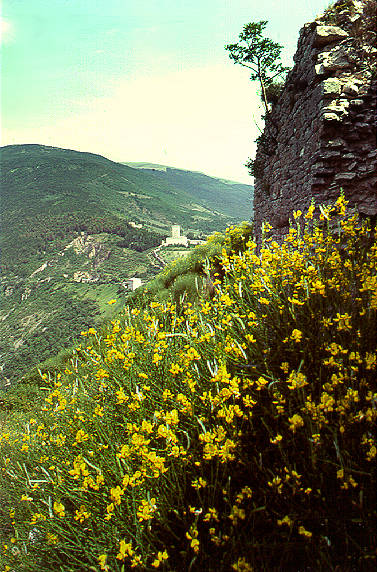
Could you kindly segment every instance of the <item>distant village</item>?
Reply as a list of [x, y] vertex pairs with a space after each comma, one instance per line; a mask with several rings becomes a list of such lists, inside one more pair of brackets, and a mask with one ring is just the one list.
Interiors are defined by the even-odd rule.
[[[181, 229], [180, 225], [172, 225], [171, 230], [171, 235], [161, 242], [161, 244], [155, 249], [154, 254], [156, 258], [163, 262], [161, 258], [159, 257], [158, 252], [162, 247], [179, 246], [187, 248], [201, 244], [206, 241], [195, 239], [197, 240], [188, 239], [188, 237], [181, 234]], [[124, 286], [127, 291], [133, 291], [140, 287], [142, 283], [141, 279], [137, 277], [132, 277], [124, 282]], [[141, 228], [143, 225], [133, 222], [128, 223], [135, 228]]]

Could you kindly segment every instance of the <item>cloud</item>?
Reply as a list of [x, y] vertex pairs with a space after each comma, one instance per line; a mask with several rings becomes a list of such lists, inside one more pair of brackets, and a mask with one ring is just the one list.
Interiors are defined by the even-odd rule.
[[162, 76], [149, 75], [128, 80], [120, 80], [117, 84], [110, 86], [108, 94], [103, 97], [71, 103], [71, 114], [63, 119], [42, 127], [37, 126], [19, 131], [11, 130], [3, 132], [3, 144], [31, 142], [95, 152], [117, 161], [147, 161], [196, 170], [240, 181], [251, 182], [244, 164], [253, 151], [253, 140], [258, 134], [252, 118], [260, 116], [259, 103], [254, 87], [244, 70], [227, 65], [223, 65], [166, 74]]

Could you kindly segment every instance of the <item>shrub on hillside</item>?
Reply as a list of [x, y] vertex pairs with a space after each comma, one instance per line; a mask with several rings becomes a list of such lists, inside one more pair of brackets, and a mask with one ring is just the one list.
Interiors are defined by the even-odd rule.
[[208, 297], [213, 291], [213, 282], [215, 275], [220, 276], [224, 274], [221, 262], [223, 248], [227, 252], [241, 252], [246, 248], [246, 244], [253, 232], [253, 226], [249, 223], [244, 221], [237, 226], [230, 226], [225, 235], [218, 232], [214, 233], [205, 243], [195, 247], [187, 256], [179, 258], [168, 264], [160, 274], [146, 286], [144, 290], [136, 293], [130, 302], [139, 306], [144, 306], [152, 300], [165, 301], [169, 298], [176, 302], [179, 312], [183, 303], [189, 301], [195, 304], [199, 297]]
[[266, 98], [267, 102], [271, 104], [275, 104], [279, 99], [282, 92], [283, 91], [284, 83], [283, 81], [272, 81], [266, 86], [265, 90]]
[[[371, 570], [376, 556], [375, 512], [377, 387], [376, 378], [377, 245], [367, 223], [346, 214], [342, 196], [333, 207], [321, 208], [320, 220], [314, 221], [314, 206], [305, 214], [294, 212], [295, 222], [281, 246], [269, 238], [268, 227], [260, 253], [250, 238], [244, 251], [222, 249], [223, 278], [215, 283], [215, 298], [187, 305], [179, 315], [173, 303], [151, 302], [147, 309], [134, 308], [112, 322], [104, 335], [90, 328], [64, 376], [55, 378], [53, 390], [47, 395], [43, 412], [20, 429], [1, 436], [2, 480], [12, 499], [9, 518], [15, 534], [4, 552], [8, 565], [17, 570], [152, 570], [159, 567], [168, 570]], [[228, 230], [225, 243], [243, 243], [239, 228]]]

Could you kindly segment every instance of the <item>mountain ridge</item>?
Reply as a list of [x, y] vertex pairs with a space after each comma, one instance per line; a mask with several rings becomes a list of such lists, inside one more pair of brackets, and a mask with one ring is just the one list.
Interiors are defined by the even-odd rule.
[[209, 174], [199, 170], [194, 170], [181, 167], [177, 167], [169, 165], [162, 164], [150, 162], [141, 162], [121, 161], [120, 163], [131, 167], [146, 170], [157, 170], [166, 171], [167, 169], [188, 172], [203, 175], [207, 177], [216, 179], [226, 184], [227, 183], [231, 184], [240, 185], [253, 186], [242, 182], [213, 175], [209, 175]]

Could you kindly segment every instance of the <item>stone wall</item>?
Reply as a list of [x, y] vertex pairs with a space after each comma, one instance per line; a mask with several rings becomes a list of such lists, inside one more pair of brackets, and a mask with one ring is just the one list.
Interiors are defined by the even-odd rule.
[[305, 210], [314, 198], [317, 203], [325, 204], [338, 196], [342, 188], [351, 206], [356, 205], [361, 213], [371, 216], [377, 215], [376, 89], [376, 54], [373, 9], [377, 3], [367, 0], [362, 2], [341, 0], [314, 22], [305, 25], [300, 32], [294, 66], [288, 75], [282, 93], [268, 115], [254, 163], [255, 177], [254, 208], [256, 228], [259, 229], [263, 220], [268, 220], [277, 230], [277, 235], [283, 235], [289, 229], [289, 218], [293, 210]]

